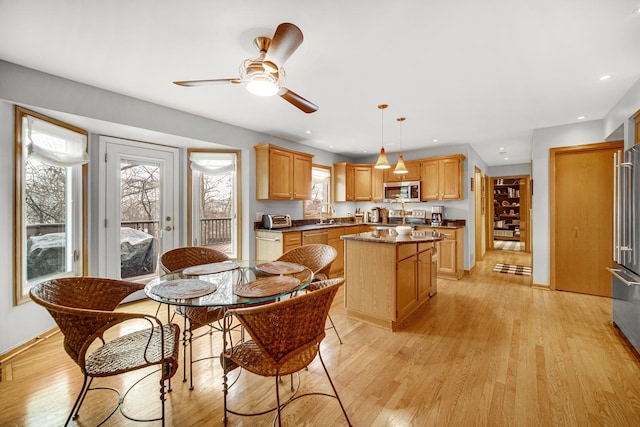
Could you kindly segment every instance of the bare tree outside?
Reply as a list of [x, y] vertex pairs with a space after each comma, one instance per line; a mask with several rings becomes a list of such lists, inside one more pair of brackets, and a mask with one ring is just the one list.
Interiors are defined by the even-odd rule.
[[158, 238], [158, 227], [157, 223], [160, 217], [160, 173], [159, 166], [155, 164], [139, 164], [127, 162], [122, 162], [121, 167], [121, 219], [122, 223], [138, 222], [147, 226], [138, 225], [132, 228], [140, 229]]

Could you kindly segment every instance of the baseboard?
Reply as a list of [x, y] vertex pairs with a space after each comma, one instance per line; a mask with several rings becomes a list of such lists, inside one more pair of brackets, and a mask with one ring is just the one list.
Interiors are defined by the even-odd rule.
[[59, 332], [59, 328], [56, 326], [47, 331], [40, 335], [35, 337], [30, 340], [7, 352], [0, 354], [0, 365], [7, 362], [7, 361], [47, 339]]

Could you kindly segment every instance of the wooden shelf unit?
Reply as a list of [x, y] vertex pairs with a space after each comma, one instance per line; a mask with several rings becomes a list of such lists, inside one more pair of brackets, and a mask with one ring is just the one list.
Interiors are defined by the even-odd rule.
[[493, 185], [494, 191], [494, 239], [499, 240], [521, 241], [520, 224], [520, 209], [521, 205], [520, 196], [520, 184], [519, 179], [503, 178], [496, 178]]

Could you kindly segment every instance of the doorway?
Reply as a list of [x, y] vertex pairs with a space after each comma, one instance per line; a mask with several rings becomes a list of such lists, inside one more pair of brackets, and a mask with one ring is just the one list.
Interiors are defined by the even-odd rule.
[[495, 177], [491, 179], [491, 191], [492, 199], [491, 212], [493, 219], [491, 226], [491, 234], [492, 238], [489, 243], [493, 250], [517, 251], [530, 252], [531, 244], [529, 236], [530, 222], [529, 214], [530, 208], [530, 177], [526, 175], [515, 176]]
[[108, 137], [100, 137], [101, 158], [105, 160], [100, 165], [100, 207], [100, 240], [106, 244], [100, 246], [100, 257], [99, 274], [103, 277], [132, 280], [145, 280], [157, 274], [159, 254], [175, 247], [178, 243], [177, 192], [178, 149], [173, 148]]
[[552, 289], [562, 290], [601, 296], [611, 296], [611, 277], [605, 268], [611, 266], [613, 252], [613, 153], [624, 148], [622, 141], [550, 149], [550, 280]]

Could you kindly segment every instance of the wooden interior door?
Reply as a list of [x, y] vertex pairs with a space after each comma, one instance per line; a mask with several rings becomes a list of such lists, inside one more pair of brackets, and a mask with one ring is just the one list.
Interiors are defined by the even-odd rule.
[[601, 296], [611, 296], [611, 277], [605, 268], [612, 265], [613, 181], [613, 153], [622, 147], [622, 143], [604, 143], [573, 147], [551, 149], [551, 223], [551, 282], [555, 289]]

